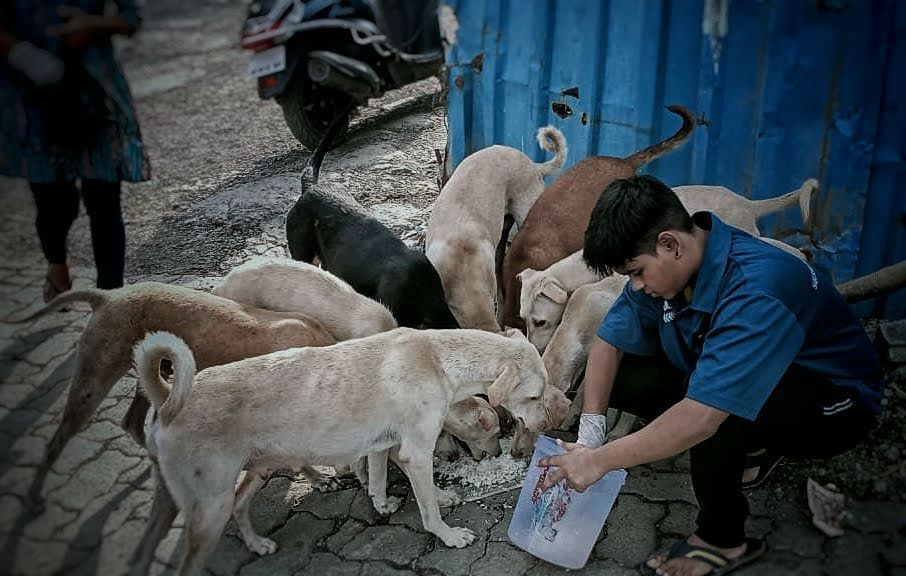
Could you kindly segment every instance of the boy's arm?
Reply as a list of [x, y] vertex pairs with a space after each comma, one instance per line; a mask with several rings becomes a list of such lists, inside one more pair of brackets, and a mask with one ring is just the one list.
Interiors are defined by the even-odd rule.
[[606, 412], [614, 382], [624, 351], [642, 355], [649, 355], [656, 352], [658, 339], [657, 323], [659, 317], [650, 302], [641, 301], [638, 294], [632, 291], [631, 285], [627, 282], [622, 292], [607, 313], [590, 348], [586, 366], [583, 390], [583, 410], [580, 418], [578, 443], [595, 449], [606, 441]]
[[687, 398], [677, 403], [643, 429], [594, 449], [589, 449], [579, 445], [564, 445], [568, 453], [543, 459], [538, 465], [556, 467], [546, 478], [542, 487], [543, 491], [564, 479], [570, 487], [582, 491], [611, 470], [630, 467], [663, 459], [680, 453], [705, 440], [714, 434], [727, 417], [728, 413]]
[[648, 425], [635, 433], [625, 436], [599, 448], [597, 458], [605, 462], [608, 470], [629, 467], [664, 459], [680, 453], [711, 437], [728, 417], [728, 413], [691, 399], [685, 398], [666, 411]]
[[587, 413], [602, 414], [606, 412], [615, 377], [622, 359], [623, 353], [612, 345], [598, 337], [595, 337], [591, 346], [586, 364], [584, 393], [583, 398], [583, 412]]

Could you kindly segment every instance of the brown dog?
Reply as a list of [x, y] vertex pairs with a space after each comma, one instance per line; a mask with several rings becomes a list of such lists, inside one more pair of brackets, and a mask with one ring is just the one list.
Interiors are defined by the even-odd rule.
[[[73, 302], [87, 301], [94, 311], [79, 340], [74, 372], [61, 422], [49, 444], [30, 489], [30, 500], [39, 510], [41, 506], [40, 492], [47, 474], [69, 440], [83, 428], [118, 380], [132, 367], [133, 347], [149, 332], [167, 330], [180, 336], [189, 344], [200, 367], [209, 367], [292, 347], [329, 345], [337, 342], [318, 321], [298, 313], [263, 310], [189, 288], [153, 282], [144, 282], [113, 290], [89, 289], [64, 293], [35, 314], [15, 322], [29, 321]], [[150, 406], [148, 400], [136, 389], [136, 394], [123, 422], [123, 427], [144, 447], [144, 417]]]
[[504, 259], [501, 283], [503, 287], [503, 305], [501, 311], [501, 319], [504, 325], [524, 329], [524, 323], [519, 314], [520, 282], [516, 275], [526, 268], [542, 270], [582, 248], [585, 230], [596, 201], [605, 187], [615, 180], [635, 175], [640, 167], [682, 145], [692, 133], [697, 121], [693, 114], [683, 107], [671, 105], [668, 110], [682, 117], [684, 122], [678, 132], [668, 139], [623, 158], [596, 156], [585, 158], [564, 173], [545, 189], [530, 211]]

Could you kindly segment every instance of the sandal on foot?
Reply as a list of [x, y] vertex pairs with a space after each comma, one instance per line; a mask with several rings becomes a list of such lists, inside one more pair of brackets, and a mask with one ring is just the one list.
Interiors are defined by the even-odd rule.
[[45, 278], [45, 282], [43, 288], [43, 298], [45, 303], [49, 303], [58, 296], [65, 292], [70, 290], [72, 286], [71, 280], [66, 286], [57, 285], [48, 273]]
[[747, 454], [745, 465], [746, 470], [754, 468], [758, 469], [756, 476], [750, 480], [741, 482], [741, 486], [743, 490], [753, 489], [763, 484], [772, 471], [782, 462], [783, 456], [773, 454], [764, 449], [755, 452]]
[[[686, 558], [700, 560], [712, 566], [712, 570], [706, 576], [722, 576], [751, 563], [765, 553], [767, 546], [764, 540], [753, 538], [746, 538], [746, 551], [738, 558], [728, 558], [712, 548], [693, 545], [685, 540], [678, 540], [671, 547], [667, 554], [667, 560], [679, 558]], [[656, 570], [642, 563], [642, 574], [657, 575]]]

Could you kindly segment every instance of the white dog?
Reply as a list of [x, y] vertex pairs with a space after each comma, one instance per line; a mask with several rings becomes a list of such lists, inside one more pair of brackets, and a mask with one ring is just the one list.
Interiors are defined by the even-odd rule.
[[[197, 574], [218, 540], [235, 504], [234, 486], [243, 467], [254, 474], [250, 486], [268, 470], [322, 463], [353, 462], [364, 455], [378, 463], [390, 448], [412, 484], [425, 529], [452, 547], [467, 546], [476, 536], [469, 529], [448, 527], [439, 514], [439, 503], [456, 503], [455, 495], [438, 490], [433, 483], [432, 452], [450, 403], [485, 392], [492, 406], [502, 405], [533, 430], [558, 426], [569, 406], [562, 392], [546, 384], [546, 374], [537, 351], [519, 334], [508, 336], [473, 330], [413, 330], [403, 328], [322, 348], [294, 348], [196, 372], [193, 355], [181, 340], [167, 333], [153, 333], [136, 346], [135, 359], [138, 377], [159, 415], [159, 425], [152, 433], [162, 475], [175, 500], [186, 516], [187, 542], [179, 574]], [[171, 390], [158, 374], [159, 362], [167, 356], [174, 365], [174, 384]], [[249, 547], [275, 550], [274, 543], [260, 539]]]
[[467, 157], [457, 168], [436, 200], [427, 229], [425, 254], [441, 276], [447, 301], [461, 327], [495, 331], [500, 330], [494, 303], [497, 298], [497, 276], [509, 230], [513, 223], [520, 227], [532, 205], [544, 189], [544, 177], [553, 174], [563, 166], [567, 153], [566, 141], [561, 132], [552, 126], [539, 128], [537, 135], [538, 143], [546, 150], [556, 155], [546, 163], [534, 163], [527, 155], [513, 148], [496, 145], [481, 150]]
[[389, 309], [377, 302], [358, 293], [348, 284], [332, 274], [313, 265], [285, 258], [262, 257], [253, 259], [231, 270], [219, 286], [214, 288], [213, 293], [238, 302], [272, 310], [302, 313], [318, 320], [339, 341], [362, 337], [394, 329], [398, 326]]

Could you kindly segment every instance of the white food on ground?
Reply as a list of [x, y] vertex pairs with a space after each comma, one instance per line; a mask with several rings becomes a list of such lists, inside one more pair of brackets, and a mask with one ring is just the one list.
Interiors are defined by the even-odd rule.
[[528, 466], [528, 461], [512, 458], [509, 453], [513, 440], [513, 436], [501, 439], [502, 454], [497, 457], [487, 457], [480, 461], [476, 461], [467, 455], [454, 462], [435, 462], [436, 475], [447, 483], [457, 483], [464, 486], [479, 488], [488, 488], [521, 483], [525, 476]]

